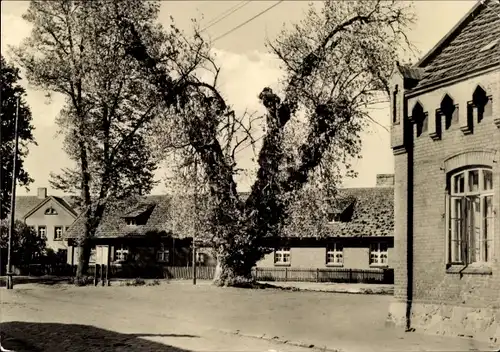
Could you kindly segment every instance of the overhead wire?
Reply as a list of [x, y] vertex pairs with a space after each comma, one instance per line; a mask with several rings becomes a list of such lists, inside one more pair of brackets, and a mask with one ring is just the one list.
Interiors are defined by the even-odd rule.
[[252, 1], [242, 1], [220, 14], [211, 20], [206, 24], [204, 28], [201, 29], [202, 32], [217, 24], [221, 21], [233, 14], [235, 12], [239, 10], [250, 3]]
[[258, 17], [269, 11], [281, 3], [285, 0], [281, 0], [276, 3], [270, 6], [254, 16], [239, 25], [224, 33], [218, 36], [214, 39], [211, 41], [214, 42], [228, 35], [247, 24]]

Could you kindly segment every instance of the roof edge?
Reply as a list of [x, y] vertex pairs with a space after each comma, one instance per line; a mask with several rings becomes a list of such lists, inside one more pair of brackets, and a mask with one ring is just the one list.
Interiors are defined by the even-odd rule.
[[76, 219], [78, 217], [77, 216], [76, 212], [72, 209], [68, 208], [66, 205], [59, 201], [56, 197], [52, 196], [48, 196], [42, 201], [28, 212], [24, 215], [22, 219], [24, 220], [38, 210], [50, 200], [52, 200], [58, 203], [62, 208]]
[[488, 73], [493, 72], [500, 67], [500, 61], [487, 66], [479, 68], [470, 72], [462, 73], [440, 79], [440, 80], [433, 82], [417, 88], [418, 89], [409, 90], [404, 93], [405, 97], [410, 98], [438, 89], [460, 82]]
[[[466, 25], [472, 19], [472, 15], [477, 13], [478, 11], [487, 6], [482, 0], [477, 0], [476, 4], [460, 19], [444, 37], [435, 45], [416, 63], [414, 67], [419, 68], [426, 65], [437, 53], [440, 48], [451, 40], [455, 33]], [[486, 3], [492, 0], [485, 0]]]

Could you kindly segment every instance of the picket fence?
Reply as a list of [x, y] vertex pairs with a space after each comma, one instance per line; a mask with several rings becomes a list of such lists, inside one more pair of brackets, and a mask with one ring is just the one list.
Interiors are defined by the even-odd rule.
[[[304, 269], [284, 267], [280, 268], [254, 268], [251, 275], [259, 281], [324, 282], [365, 283], [394, 284], [394, 269], [352, 269], [338, 268]], [[167, 266], [153, 265], [147, 266], [125, 265], [110, 265], [108, 269], [103, 265], [89, 265], [88, 276], [115, 278], [136, 278], [179, 279], [189, 280], [193, 278], [192, 268], [185, 266]], [[77, 268], [68, 264], [31, 264], [16, 267], [16, 275], [35, 276], [49, 275], [56, 276], [74, 276]], [[212, 280], [216, 271], [214, 266], [198, 266], [196, 272], [196, 278], [202, 280]]]

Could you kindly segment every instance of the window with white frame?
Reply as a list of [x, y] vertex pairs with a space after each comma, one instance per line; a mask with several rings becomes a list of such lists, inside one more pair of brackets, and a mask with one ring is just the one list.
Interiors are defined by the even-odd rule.
[[331, 265], [343, 265], [343, 245], [339, 243], [336, 242], [331, 244], [327, 247], [326, 258], [326, 264]]
[[493, 226], [494, 222], [493, 201], [493, 174], [490, 168], [471, 168], [454, 173], [450, 176], [449, 201], [447, 214], [449, 231], [448, 238], [448, 264], [470, 264], [478, 262], [491, 262], [493, 254]]
[[63, 228], [62, 226], [58, 226], [54, 227], [54, 240], [62, 240]]
[[122, 262], [126, 261], [128, 257], [129, 252], [128, 248], [122, 245], [120, 246], [115, 247], [115, 261]]
[[291, 253], [290, 248], [280, 248], [275, 250], [274, 257], [274, 263], [280, 265], [289, 265], [291, 262]]
[[44, 237], [46, 236], [46, 226], [38, 226], [38, 233], [39, 237], [43, 238]]
[[164, 263], [168, 263], [169, 259], [169, 250], [164, 247], [164, 245], [161, 245], [160, 249], [157, 252], [157, 261], [160, 262]]
[[376, 243], [372, 243], [370, 246], [370, 265], [377, 266], [377, 265], [382, 266], [386, 266], [388, 263], [388, 244], [385, 242], [378, 242]]

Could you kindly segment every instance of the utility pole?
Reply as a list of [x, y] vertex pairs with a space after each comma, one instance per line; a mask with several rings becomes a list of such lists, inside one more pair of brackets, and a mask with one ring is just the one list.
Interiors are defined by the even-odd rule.
[[195, 181], [194, 186], [194, 224], [192, 243], [192, 265], [193, 285], [196, 285], [196, 277], [197, 273], [196, 272], [197, 266], [196, 243], [196, 238], [198, 226], [197, 227], [198, 207], [198, 160], [195, 155], [194, 166]]
[[19, 108], [19, 102], [20, 98], [18, 94], [16, 97], [16, 114], [15, 119], [14, 138], [15, 142], [13, 162], [12, 183], [11, 197], [10, 218], [10, 222], [8, 242], [7, 266], [6, 271], [7, 278], [6, 289], [13, 289], [13, 274], [11, 271], [11, 263], [12, 241], [13, 234], [14, 230], [15, 220], [15, 207], [16, 191], [17, 169], [18, 143], [18, 130]]

